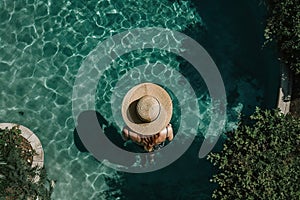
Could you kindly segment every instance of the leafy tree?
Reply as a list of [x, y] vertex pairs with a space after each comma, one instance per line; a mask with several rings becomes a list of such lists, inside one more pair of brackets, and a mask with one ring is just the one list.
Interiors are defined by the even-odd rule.
[[[2, 154], [1, 156], [1, 151], [0, 153], [0, 165], [5, 165], [6, 163], [5, 164]], [[2, 180], [4, 179], [4, 175], [0, 173], [0, 185], [3, 185], [2, 184]], [[0, 142], [1, 142], [1, 141], [0, 140]], [[1, 187], [2, 186], [0, 186], [0, 187]]]
[[269, 10], [269, 14], [265, 31], [265, 37], [268, 42], [275, 40], [278, 44], [280, 55], [280, 60], [288, 66], [297, 73], [300, 74], [300, 24], [300, 0], [267, 0]]
[[[43, 199], [50, 199], [52, 188], [51, 180], [47, 179], [47, 174], [45, 168], [31, 167], [31, 163], [28, 163], [27, 159], [34, 155], [34, 151], [21, 147], [23, 146], [22, 141], [21, 131], [18, 127], [14, 127], [11, 129], [0, 129], [0, 159], [1, 157], [0, 166], [0, 199]], [[40, 177], [39, 178], [35, 180], [36, 177]]]
[[219, 170], [218, 174], [214, 175], [211, 181], [218, 184], [218, 188], [213, 193], [212, 197], [215, 199], [229, 200], [236, 199], [253, 199], [296, 200], [300, 200], [300, 120], [290, 115], [283, 115], [278, 110], [272, 111], [269, 110], [263, 111], [257, 108], [256, 112], [250, 117], [251, 125], [240, 125], [237, 130], [227, 133], [228, 137], [221, 152], [213, 153], [209, 154], [208, 158], [214, 165], [218, 166]]

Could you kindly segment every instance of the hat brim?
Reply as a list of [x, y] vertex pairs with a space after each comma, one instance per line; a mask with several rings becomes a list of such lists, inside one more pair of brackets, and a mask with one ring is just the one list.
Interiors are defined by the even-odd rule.
[[[140, 134], [145, 135], [152, 135], [158, 133], [166, 127], [170, 121], [172, 116], [172, 112], [173, 108], [172, 101], [168, 93], [161, 87], [155, 84], [151, 83], [144, 83], [137, 85], [129, 90], [125, 96], [122, 103], [122, 116], [127, 126], [132, 130]], [[142, 122], [136, 113], [136, 105], [139, 99], [147, 95], [151, 96], [157, 99], [160, 105], [160, 112], [158, 116], [154, 121], [148, 123]]]

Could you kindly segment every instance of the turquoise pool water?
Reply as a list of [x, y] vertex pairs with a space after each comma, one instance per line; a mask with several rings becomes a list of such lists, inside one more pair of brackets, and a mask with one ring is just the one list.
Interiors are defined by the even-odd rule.
[[[113, 123], [112, 113], [109, 104], [113, 89], [119, 79], [133, 67], [158, 61], [173, 69], [180, 71], [194, 86], [198, 98], [199, 108], [199, 116], [202, 121], [202, 126], [198, 128], [198, 137], [186, 153], [173, 164], [159, 171], [145, 174], [136, 174], [120, 173], [109, 168], [95, 160], [89, 153], [79, 151], [75, 145], [73, 132], [75, 125], [72, 115], [72, 106], [71, 102], [73, 86], [78, 69], [85, 58], [100, 42], [113, 35], [132, 28], [158, 26], [184, 32], [196, 40], [206, 48], [218, 66], [224, 81], [228, 98], [228, 115], [227, 130], [233, 129], [238, 121], [238, 114], [247, 115], [254, 111], [254, 106], [274, 107], [277, 95], [276, 89], [279, 85], [276, 56], [268, 49], [261, 49], [263, 42], [263, 24], [265, 12], [264, 7], [257, 1], [195, 1], [191, 4], [187, 1], [126, 0], [94, 1], [43, 1], [31, 0], [21, 1], [5, 0], [0, 2], [0, 122], [13, 122], [25, 125], [39, 136], [45, 151], [45, 163], [51, 178], [58, 181], [52, 199], [141, 199], [209, 199], [213, 186], [208, 182], [214, 170], [209, 163], [197, 157], [202, 138], [209, 120], [210, 103], [205, 85], [200, 77], [196, 75], [190, 65], [174, 55], [161, 51], [136, 51], [119, 58], [98, 82], [96, 108], [106, 119], [109, 123]], [[161, 77], [161, 72], [174, 79], [168, 68], [158, 70], [154, 68], [150, 70], [153, 75]], [[133, 79], [141, 78], [139, 68], [130, 72]], [[172, 119], [174, 124], [181, 113], [176, 113]]]

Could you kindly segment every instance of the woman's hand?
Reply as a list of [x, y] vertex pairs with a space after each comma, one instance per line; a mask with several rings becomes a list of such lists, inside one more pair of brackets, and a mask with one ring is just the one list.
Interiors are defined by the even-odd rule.
[[123, 140], [126, 141], [130, 139], [129, 133], [129, 129], [126, 127], [124, 127], [122, 131], [122, 134], [121, 135]]

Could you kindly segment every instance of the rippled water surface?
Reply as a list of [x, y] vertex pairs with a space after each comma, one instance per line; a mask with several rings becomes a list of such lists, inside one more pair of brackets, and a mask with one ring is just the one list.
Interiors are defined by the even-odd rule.
[[[210, 194], [214, 186], [208, 183], [214, 169], [208, 162], [197, 158], [200, 142], [209, 123], [210, 101], [206, 86], [202, 79], [188, 63], [172, 54], [161, 50], [143, 50], [131, 52], [117, 59], [105, 72], [97, 83], [96, 103], [95, 108], [105, 119], [110, 124], [114, 125], [113, 113], [116, 108], [111, 108], [112, 93], [118, 81], [125, 77], [131, 79], [133, 83], [149, 79], [146, 74], [150, 74], [166, 84], [180, 81], [172, 70], [180, 71], [190, 82], [196, 92], [199, 108], [194, 117], [199, 117], [202, 121], [197, 129], [198, 137], [191, 147], [181, 158], [171, 165], [161, 170], [145, 174], [130, 174], [116, 172], [97, 161], [87, 152], [81, 152], [75, 144], [74, 135], [75, 122], [72, 116], [72, 91], [77, 72], [87, 55], [101, 42], [113, 35], [130, 29], [155, 26], [183, 32], [196, 40], [205, 47], [216, 63], [222, 75], [226, 89], [228, 101], [228, 121], [226, 125], [227, 130], [233, 129], [238, 121], [238, 114], [247, 115], [253, 112], [255, 106], [274, 107], [277, 95], [278, 79], [276, 56], [268, 49], [262, 49], [263, 37], [264, 7], [257, 1], [242, 1], [232, 0], [224, 2], [218, 0], [206, 1], [130, 0], [94, 0], [90, 1], [76, 0], [72, 1], [2, 0], [0, 6], [0, 122], [11, 122], [23, 124], [35, 132], [42, 142], [45, 152], [45, 164], [51, 178], [58, 181], [52, 199], [130, 199], [210, 199]], [[177, 109], [171, 121], [175, 126], [181, 116]], [[183, 90], [181, 100], [189, 98]], [[116, 137], [116, 143], [122, 146], [120, 138]], [[166, 65], [162, 68], [156, 67], [155, 63]], [[180, 100], [173, 96], [174, 103]]]

